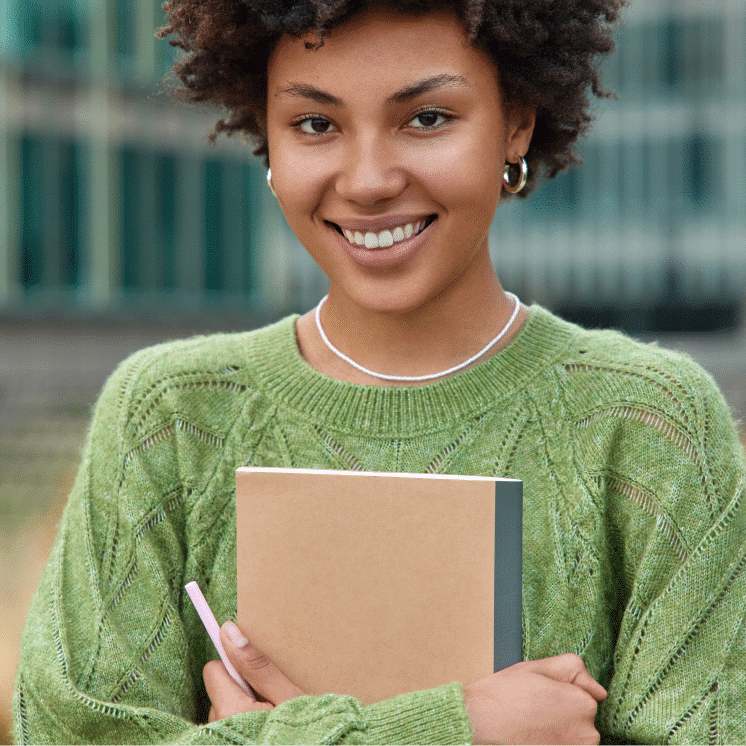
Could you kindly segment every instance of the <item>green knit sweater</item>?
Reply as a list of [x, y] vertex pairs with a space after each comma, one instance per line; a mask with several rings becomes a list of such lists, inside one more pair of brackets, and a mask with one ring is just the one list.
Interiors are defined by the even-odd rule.
[[190, 339], [146, 349], [127, 360], [108, 381], [97, 407], [83, 461], [26, 627], [14, 701], [15, 737], [21, 742], [314, 743], [459, 743], [471, 739], [460, 686], [454, 683], [367, 706], [348, 696], [300, 697], [270, 710], [245, 713], [205, 726], [209, 704], [202, 683], [201, 668], [215, 653], [182, 588], [187, 581], [198, 580], [219, 620], [236, 617], [234, 469], [248, 465], [508, 476], [524, 480], [524, 658], [536, 659], [566, 652], [580, 653], [591, 674], [609, 690], [596, 719], [604, 742], [746, 743], [746, 516], [744, 455], [728, 410], [711, 379], [687, 358], [608, 332], [587, 332], [533, 306], [526, 324], [506, 348], [480, 365], [439, 382], [417, 387], [360, 386], [332, 380], [311, 368], [298, 353], [292, 317], [255, 332]]

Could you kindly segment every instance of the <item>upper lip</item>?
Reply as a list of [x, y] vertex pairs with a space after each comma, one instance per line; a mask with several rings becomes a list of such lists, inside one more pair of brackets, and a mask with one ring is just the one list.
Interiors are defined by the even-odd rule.
[[384, 216], [372, 219], [354, 218], [345, 219], [325, 220], [325, 222], [334, 224], [343, 229], [355, 231], [378, 232], [404, 225], [408, 223], [415, 224], [432, 216], [434, 213], [426, 213], [415, 216], [409, 215], [402, 215]]

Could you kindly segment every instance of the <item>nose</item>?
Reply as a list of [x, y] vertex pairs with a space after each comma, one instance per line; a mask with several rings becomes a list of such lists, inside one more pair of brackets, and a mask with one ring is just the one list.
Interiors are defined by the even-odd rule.
[[348, 200], [364, 206], [371, 206], [399, 195], [406, 187], [406, 176], [404, 167], [393, 146], [383, 138], [375, 136], [362, 136], [348, 141], [343, 151], [336, 182], [336, 189], [339, 195]]

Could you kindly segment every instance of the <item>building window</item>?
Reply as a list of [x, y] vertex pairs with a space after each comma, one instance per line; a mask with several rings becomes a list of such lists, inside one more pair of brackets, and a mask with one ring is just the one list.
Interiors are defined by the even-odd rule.
[[610, 87], [625, 95], [633, 94], [651, 98], [664, 93], [691, 96], [708, 96], [721, 92], [725, 74], [725, 22], [723, 17], [698, 17], [661, 20], [622, 27], [617, 35], [615, 52], [609, 60], [602, 63], [603, 78]]
[[26, 0], [21, 15], [21, 34], [24, 49], [27, 54], [40, 50], [51, 50], [71, 54], [82, 46], [84, 37], [83, 19], [75, 4], [58, 0]]
[[660, 70], [660, 79], [663, 86], [671, 90], [689, 94], [706, 93], [710, 94], [721, 85], [724, 78], [725, 61], [724, 56], [724, 22], [722, 18], [700, 18], [669, 20], [659, 26], [659, 45], [661, 61]]
[[168, 291], [176, 288], [176, 158], [172, 153], [160, 154], [156, 157], [156, 196], [158, 207], [159, 218], [158, 222], [162, 255], [161, 270], [161, 286]]
[[260, 189], [267, 189], [260, 170], [251, 168], [245, 161], [209, 159], [204, 164], [204, 254], [203, 276], [204, 289], [211, 292], [219, 292], [230, 298], [250, 294], [253, 289], [255, 252], [252, 214], [258, 209], [257, 195]]
[[40, 285], [42, 280], [43, 242], [43, 216], [44, 212], [43, 177], [43, 157], [42, 144], [38, 139], [25, 137], [22, 144], [22, 236], [21, 279], [24, 289]]
[[161, 153], [135, 146], [123, 148], [121, 155], [121, 283], [125, 290], [145, 293], [170, 289], [175, 286], [175, 217], [176, 209], [175, 172], [176, 168], [175, 157], [168, 153]]
[[110, 5], [114, 16], [113, 23], [115, 30], [116, 47], [117, 55], [120, 64], [129, 64], [134, 60], [136, 52], [136, 16], [137, 4], [132, 0], [116, 0]]
[[62, 289], [75, 287], [79, 279], [80, 261], [81, 155], [79, 146], [75, 142], [28, 136], [22, 140], [22, 231], [21, 284], [26, 288]]
[[684, 142], [682, 152], [685, 195], [690, 205], [698, 209], [704, 210], [712, 207], [722, 200], [722, 196], [719, 192], [721, 181], [719, 176], [723, 171], [723, 157], [724, 143], [701, 134], [696, 134]]
[[215, 160], [208, 160], [204, 167], [205, 201], [204, 244], [205, 248], [204, 281], [205, 290], [218, 291], [224, 289], [225, 279], [224, 234], [223, 217], [224, 185], [224, 167], [222, 162]]
[[580, 186], [580, 173], [578, 167], [573, 167], [567, 172], [558, 174], [555, 178], [543, 184], [528, 198], [527, 203], [529, 210], [535, 213], [539, 213], [548, 217], [564, 219], [576, 212], [579, 206]]

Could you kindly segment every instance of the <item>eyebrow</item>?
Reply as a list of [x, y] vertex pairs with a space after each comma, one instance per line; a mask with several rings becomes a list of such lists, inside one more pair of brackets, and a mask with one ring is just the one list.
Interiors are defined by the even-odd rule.
[[[469, 84], [464, 76], [444, 73], [418, 81], [399, 90], [387, 98], [387, 104], [402, 103], [444, 86], [456, 86]], [[338, 107], [344, 106], [344, 100], [308, 84], [300, 84], [291, 85], [278, 91], [277, 95], [285, 95], [309, 99], [321, 104], [325, 104]]]
[[468, 85], [465, 76], [444, 73], [417, 82], [398, 91], [387, 99], [387, 103], [401, 103], [412, 99], [441, 87], [448, 86]]

